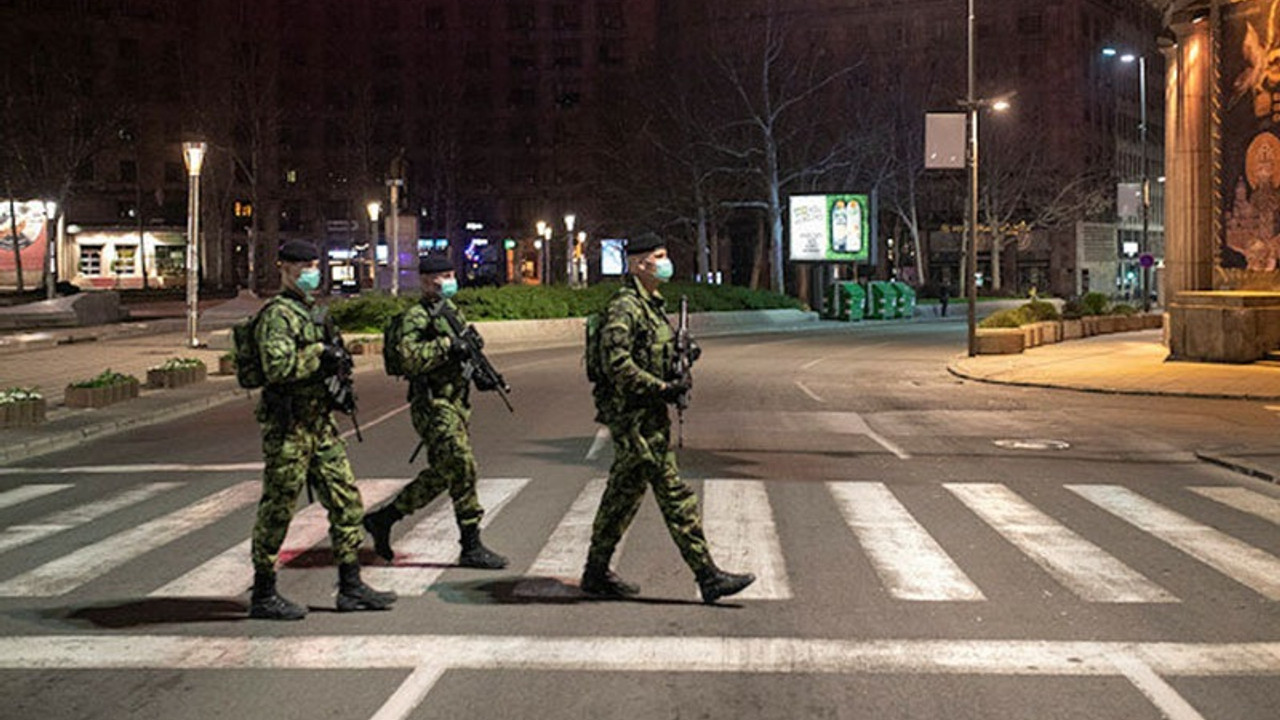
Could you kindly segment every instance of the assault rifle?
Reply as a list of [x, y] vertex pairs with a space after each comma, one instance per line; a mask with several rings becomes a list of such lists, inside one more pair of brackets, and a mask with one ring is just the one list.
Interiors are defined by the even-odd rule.
[[688, 295], [681, 295], [679, 319], [675, 332], [675, 353], [673, 360], [672, 376], [678, 382], [682, 383], [685, 388], [677, 397], [674, 404], [677, 410], [678, 420], [678, 447], [683, 448], [684, 415], [690, 403], [690, 394], [693, 382], [692, 371], [692, 364], [700, 352], [696, 349], [696, 345], [692, 340], [688, 326]]
[[315, 321], [324, 331], [325, 352], [322, 361], [323, 383], [329, 398], [331, 409], [345, 413], [351, 417], [357, 440], [363, 442], [362, 436], [357, 417], [357, 399], [354, 387], [354, 360], [336, 329], [331, 316], [321, 308], [314, 317]]
[[476, 388], [481, 391], [496, 391], [509, 411], [514, 413], [514, 409], [508, 398], [511, 389], [501, 374], [496, 370], [483, 351], [484, 341], [473, 324], [464, 326], [450, 303], [446, 301], [438, 302], [436, 312], [445, 319], [449, 326], [452, 339], [460, 348], [465, 358], [463, 365], [464, 377], [475, 384]]

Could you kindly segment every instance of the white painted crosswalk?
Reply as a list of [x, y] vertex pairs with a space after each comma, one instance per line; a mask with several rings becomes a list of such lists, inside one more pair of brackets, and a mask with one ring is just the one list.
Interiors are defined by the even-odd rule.
[[[1271, 552], [1196, 517], [1195, 509], [1216, 518], [1235, 512], [1253, 540], [1276, 526], [1280, 500], [1242, 488], [1224, 486], [1184, 487], [1177, 512], [1127, 486], [1073, 483], [1058, 493], [1086, 509], [1072, 494], [1103, 510], [1087, 523], [1058, 516], [1064, 504], [1047, 505], [1007, 484], [988, 482], [947, 482], [940, 486], [990, 531], [980, 537], [990, 552], [1017, 552], [1043, 571], [1046, 591], [1056, 585], [1086, 603], [1175, 603], [1187, 601], [1152, 580], [1167, 568], [1143, 567], [1132, 551], [1107, 550], [1117, 531], [1139, 531], [1195, 560], [1206, 581], [1222, 576], [1272, 601], [1280, 600], [1280, 560]], [[0, 527], [0, 560], [8, 561], [9, 577], [0, 577], [0, 598], [59, 596], [76, 591], [126, 564], [238, 512], [251, 522], [252, 504], [261, 492], [258, 480], [224, 486], [176, 510], [162, 501], [185, 483], [168, 481], [140, 484], [40, 517]], [[982, 572], [983, 588], [974, 582], [963, 565], [984, 554], [984, 547], [949, 548], [939, 538], [954, 543], [955, 533], [936, 533], [937, 512], [922, 513], [910, 494], [881, 481], [836, 481], [818, 485], [795, 485], [787, 493], [819, 493], [809, 497], [832, 506], [848, 533], [821, 528], [821, 541], [843, 547], [848, 573], [871, 574], [890, 601], [915, 603], [1000, 601], [1019, 590], [1001, 587]], [[755, 573], [759, 580], [738, 599], [746, 601], [803, 601], [795, 580], [805, 569], [792, 564], [817, 541], [814, 527], [778, 524], [776, 482], [726, 478], [701, 481], [703, 524], [713, 555], [724, 568]], [[372, 585], [410, 597], [427, 595], [444, 574], [457, 568], [458, 532], [449, 497], [442, 497], [421, 512], [404, 519], [394, 542], [398, 554], [393, 564], [367, 566], [364, 577]], [[553, 529], [529, 536], [527, 552], [514, 552], [508, 574], [575, 580], [581, 573], [605, 479], [595, 478], [564, 494]], [[169, 559], [162, 565], [176, 568], [169, 579], [142, 572], [135, 581], [140, 593], [158, 597], [227, 597], [244, 593], [252, 577], [248, 540], [243, 535], [193, 557], [185, 568]], [[55, 536], [88, 527], [126, 510], [144, 518], [131, 528], [69, 549], [62, 555], [23, 567], [16, 562], [28, 548], [46, 548]], [[313, 504], [298, 511], [280, 554], [282, 564], [327, 543], [328, 521], [323, 507]], [[478, 489], [486, 514], [482, 526], [503, 522], [512, 507], [524, 503], [532, 478], [483, 478]], [[15, 506], [68, 489], [68, 484], [19, 485], [0, 492], [0, 501]], [[367, 506], [376, 506], [396, 493], [409, 478], [364, 480], [360, 485]], [[643, 541], [625, 539], [615, 555], [654, 552], [652, 535]], [[168, 508], [147, 518], [152, 504]]]

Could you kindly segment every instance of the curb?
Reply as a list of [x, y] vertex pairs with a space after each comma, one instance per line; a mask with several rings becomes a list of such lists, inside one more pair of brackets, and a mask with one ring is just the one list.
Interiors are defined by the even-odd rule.
[[1188, 391], [1169, 391], [1098, 387], [1011, 380], [995, 379], [965, 372], [956, 366], [956, 362], [969, 356], [963, 355], [948, 363], [946, 369], [952, 375], [960, 378], [988, 384], [1058, 390], [1109, 395], [1126, 395], [1141, 396], [1253, 401], [1280, 401], [1280, 396], [1268, 395], [1213, 393]]
[[1247, 464], [1229, 457], [1213, 455], [1205, 452], [1195, 451], [1194, 455], [1200, 460], [1251, 477], [1275, 484], [1280, 483], [1275, 474]]

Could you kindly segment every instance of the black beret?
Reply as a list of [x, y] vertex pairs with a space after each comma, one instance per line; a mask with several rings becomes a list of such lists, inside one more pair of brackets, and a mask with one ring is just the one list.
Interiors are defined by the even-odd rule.
[[647, 253], [666, 246], [666, 242], [659, 236], [652, 232], [645, 232], [627, 242], [626, 249], [627, 254], [634, 254]]
[[312, 243], [301, 240], [289, 240], [280, 247], [279, 254], [279, 259], [284, 262], [309, 262], [319, 259], [319, 253], [316, 247]]
[[432, 254], [424, 255], [419, 258], [419, 274], [429, 274], [453, 271], [454, 267], [451, 261], [446, 255]]

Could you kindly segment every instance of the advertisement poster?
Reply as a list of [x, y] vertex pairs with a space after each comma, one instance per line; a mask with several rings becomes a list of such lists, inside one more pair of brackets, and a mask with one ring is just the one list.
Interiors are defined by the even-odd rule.
[[[15, 241], [21, 254], [24, 284], [29, 287], [41, 281], [48, 234], [46, 230], [48, 225], [43, 202], [37, 201], [11, 203], [7, 200], [0, 200], [0, 283], [9, 286], [16, 286], [16, 263], [14, 249]], [[11, 206], [16, 210], [16, 223], [17, 235], [16, 242], [13, 231], [15, 223], [10, 211]]]
[[859, 194], [828, 194], [824, 195], [798, 195], [789, 197], [790, 259], [794, 261], [833, 262], [869, 262], [869, 209], [867, 196]]
[[1222, 235], [1219, 239], [1214, 288], [1225, 290], [1280, 290], [1280, 96], [1280, 75], [1270, 59], [1280, 51], [1280, 0], [1256, 0], [1223, 6], [1221, 75], [1222, 79], [1222, 159], [1220, 185], [1222, 192]]
[[624, 248], [626, 240], [620, 239], [602, 239], [601, 244], [601, 274], [605, 276], [619, 276], [624, 274], [626, 269]]

